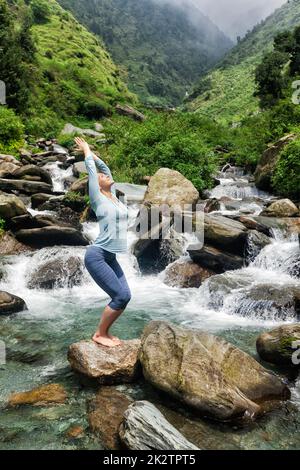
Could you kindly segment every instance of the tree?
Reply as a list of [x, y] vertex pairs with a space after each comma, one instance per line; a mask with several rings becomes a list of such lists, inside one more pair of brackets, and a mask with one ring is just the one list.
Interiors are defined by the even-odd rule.
[[294, 76], [300, 73], [300, 26], [299, 26], [297, 27], [296, 27], [293, 33], [293, 40], [294, 38], [293, 44], [291, 50], [291, 55], [290, 72], [292, 76]]
[[255, 75], [255, 81], [257, 85], [257, 89], [255, 93], [260, 99], [261, 108], [267, 108], [273, 106], [279, 99], [283, 97], [283, 91], [285, 84], [285, 78], [283, 74], [283, 68], [288, 59], [288, 55], [285, 53], [277, 51], [272, 51], [274, 52], [268, 53], [264, 56], [261, 64], [256, 68]]

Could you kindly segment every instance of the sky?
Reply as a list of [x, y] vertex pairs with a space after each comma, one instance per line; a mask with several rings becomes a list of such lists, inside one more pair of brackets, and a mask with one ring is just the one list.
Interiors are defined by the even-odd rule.
[[252, 29], [252, 27], [273, 12], [277, 8], [283, 5], [288, 0], [159, 0], [162, 1], [166, 1], [177, 4], [186, 1], [188, 1], [199, 7], [201, 11], [205, 14], [224, 32], [234, 40], [239, 36], [244, 36], [248, 29]]

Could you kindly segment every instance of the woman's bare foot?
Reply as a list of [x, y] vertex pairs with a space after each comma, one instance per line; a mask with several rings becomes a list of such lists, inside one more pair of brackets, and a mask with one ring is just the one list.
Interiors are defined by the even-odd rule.
[[119, 338], [108, 333], [109, 334], [107, 334], [110, 339], [115, 342], [119, 344], [123, 343], [121, 342], [123, 341], [119, 339]]
[[92, 337], [93, 341], [97, 343], [98, 344], [103, 345], [109, 347], [115, 347], [119, 344], [117, 342], [111, 339], [107, 336], [102, 336], [98, 333], [94, 333], [96, 334]]

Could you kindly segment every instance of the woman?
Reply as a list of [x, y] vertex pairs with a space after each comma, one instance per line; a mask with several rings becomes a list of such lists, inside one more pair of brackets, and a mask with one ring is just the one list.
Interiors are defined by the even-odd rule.
[[[110, 171], [106, 164], [91, 151], [87, 141], [76, 136], [75, 141], [79, 149], [83, 151], [85, 156], [85, 163], [89, 177], [89, 193], [90, 203], [99, 223], [100, 232], [94, 243], [87, 248], [84, 260], [87, 269], [94, 280], [112, 299], [110, 303], [104, 309], [98, 329], [92, 339], [97, 343], [109, 347], [114, 347], [122, 343], [120, 339], [110, 334], [109, 329], [125, 309], [131, 298], [131, 293], [124, 273], [116, 258], [116, 254], [127, 251], [127, 231], [128, 209], [117, 199], [113, 179]], [[100, 170], [98, 174], [96, 167]]]

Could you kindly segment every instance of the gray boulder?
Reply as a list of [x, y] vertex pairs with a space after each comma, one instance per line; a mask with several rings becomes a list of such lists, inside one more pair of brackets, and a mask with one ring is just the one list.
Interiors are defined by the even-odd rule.
[[300, 367], [300, 324], [295, 324], [283, 325], [279, 327], [275, 328], [270, 331], [262, 333], [258, 338], [256, 344], [258, 354], [264, 361], [281, 366], [296, 367]]

